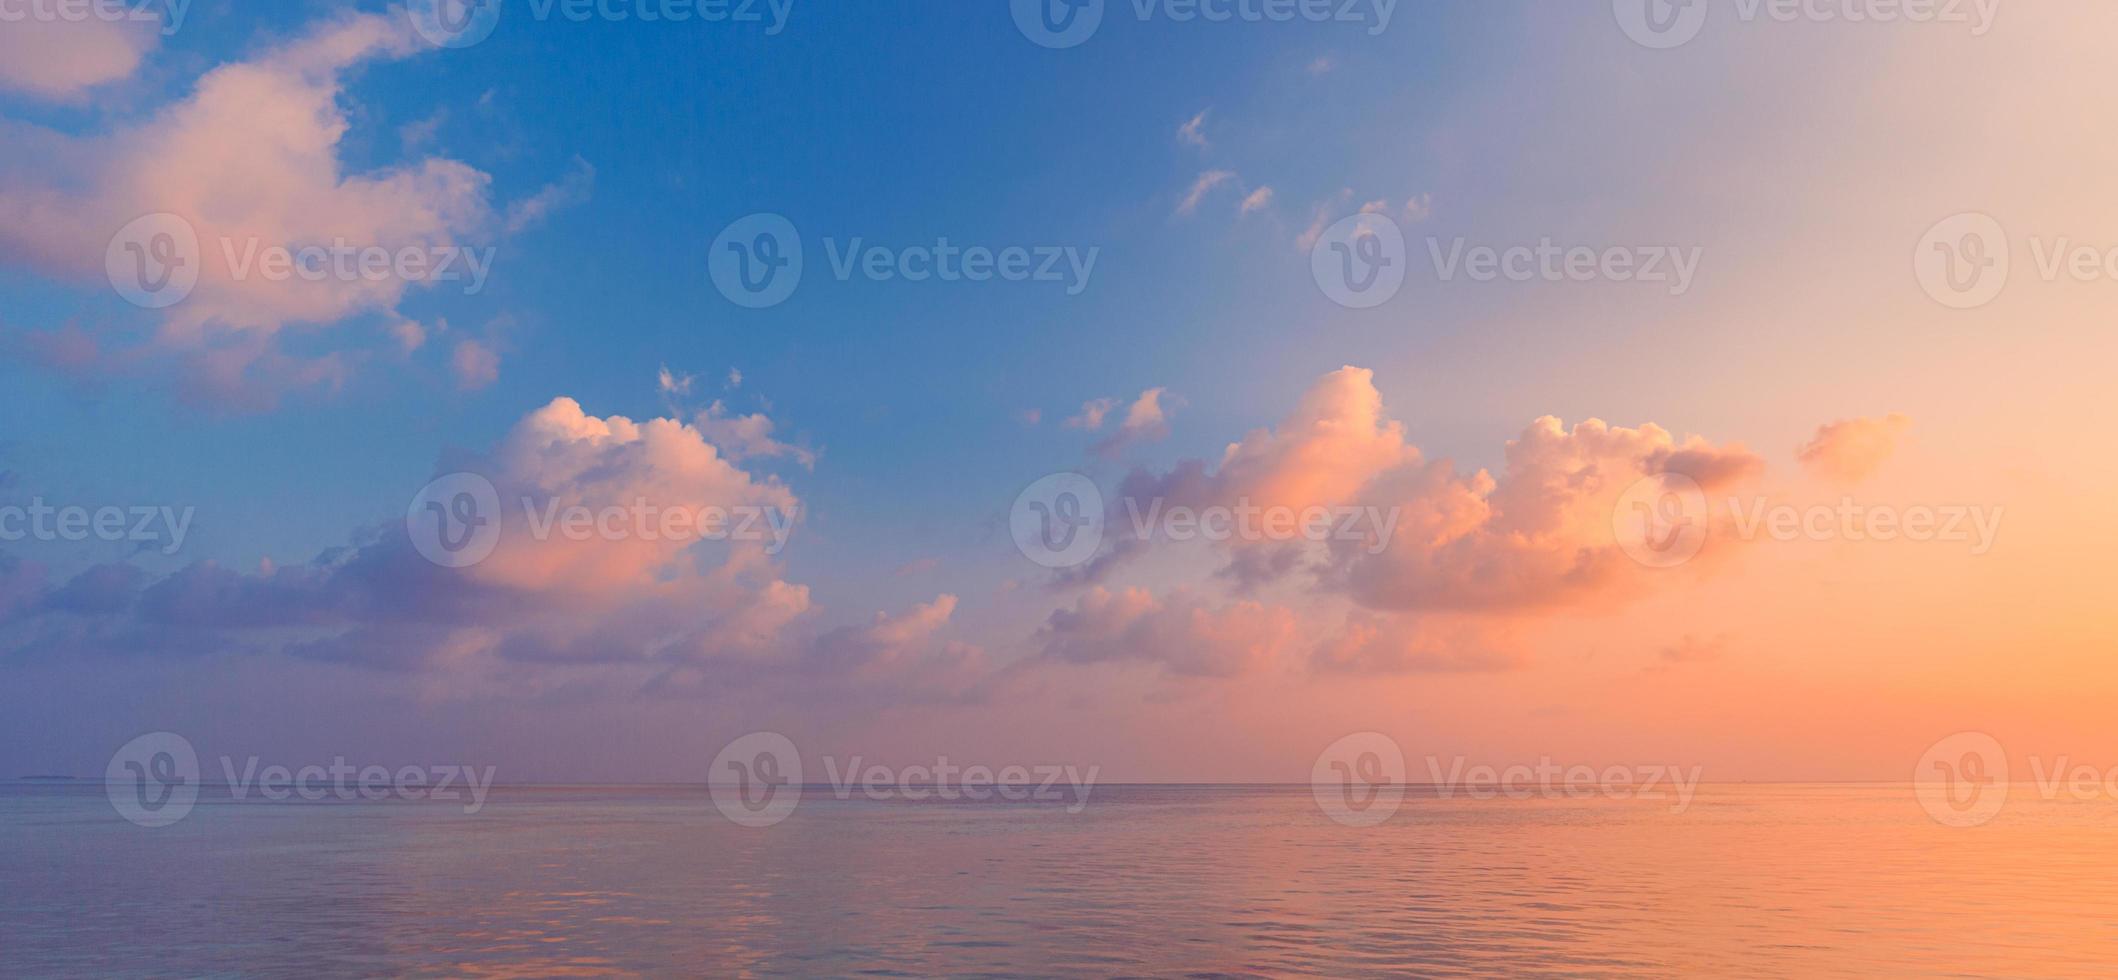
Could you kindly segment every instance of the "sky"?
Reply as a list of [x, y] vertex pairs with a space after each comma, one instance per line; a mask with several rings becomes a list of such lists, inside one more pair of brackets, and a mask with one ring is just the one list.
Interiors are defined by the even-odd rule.
[[[1700, 3], [1658, 33], [1635, 2], [1293, 5], [1093, 3], [1056, 35], [1036, 3], [692, 5], [505, 1], [456, 34], [432, 4], [152, 2], [104, 19], [25, 0], [0, 31], [0, 774], [88, 774], [141, 732], [179, 731], [214, 755], [493, 763], [506, 781], [688, 781], [733, 737], [766, 730], [837, 755], [1100, 764], [1106, 780], [1295, 781], [1342, 735], [1378, 730], [1420, 756], [1700, 766], [1708, 779], [1903, 779], [1927, 747], [1958, 731], [1990, 732], [2013, 753], [2117, 761], [2112, 437], [2118, 220], [2102, 45], [2118, 13], [2088, 0], [1899, 5]], [[558, 515], [641, 507], [750, 516], [753, 534], [652, 536], [629, 519], [569, 537]], [[1211, 539], [1176, 515], [1255, 510], [1329, 514], [1329, 532], [1253, 527]], [[273, 276], [267, 253], [336, 246], [380, 264]], [[125, 532], [38, 530], [38, 507], [122, 510]], [[451, 512], [491, 531], [483, 556], [433, 546]], [[1093, 539], [1063, 556], [1049, 548], [1087, 501], [1101, 505]]]

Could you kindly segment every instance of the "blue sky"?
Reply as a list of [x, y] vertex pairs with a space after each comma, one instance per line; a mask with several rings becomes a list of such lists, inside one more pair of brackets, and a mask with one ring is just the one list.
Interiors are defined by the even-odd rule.
[[[1193, 23], [1113, 0], [1087, 43], [1057, 50], [1031, 43], [1004, 4], [794, 4], [785, 26], [538, 18], [528, 0], [507, 0], [490, 38], [436, 49], [397, 6], [199, 1], [169, 37], [70, 24], [0, 37], [0, 55], [81, 48], [68, 65], [0, 70], [0, 368], [0, 499], [197, 508], [179, 554], [136, 553], [130, 542], [0, 542], [0, 657], [13, 653], [19, 750], [0, 763], [63, 770], [152, 725], [213, 732], [232, 743], [465, 741], [537, 777], [683, 778], [685, 753], [759, 724], [903, 749], [967, 738], [1019, 752], [1098, 752], [1120, 776], [1284, 777], [1350, 723], [1526, 753], [1583, 689], [1621, 701], [1665, 650], [1814, 648], [1779, 623], [1836, 614], [1906, 633], [1949, 587], [1893, 584], [1894, 612], [1813, 607], [1852, 598], [1780, 595], [1822, 572], [1702, 571], [1635, 581], [1609, 529], [1622, 475], [1754, 480], [1775, 498], [1839, 492], [1794, 453], [1863, 431], [1907, 446], [1867, 493], [2074, 504], [2109, 466], [2072, 460], [2072, 445], [2110, 416], [2090, 375], [2111, 351], [2088, 283], [2017, 285], [1990, 306], [1955, 312], [1923, 295], [1912, 256], [1940, 218], [1970, 210], [2001, 215], [2012, 232], [2097, 238], [2098, 183], [2076, 119], [2020, 107], [2079, 78], [2066, 16], [2012, 10], [1985, 34], [1959, 24], [1736, 23], [1723, 4], [1697, 41], [1659, 51], [1630, 39], [1607, 5], [1401, 5], [1383, 31], [1362, 23]], [[429, 480], [461, 469], [557, 493], [607, 480], [698, 500], [798, 498], [803, 520], [783, 555], [518, 554], [453, 578], [405, 561], [406, 509]], [[1070, 579], [1025, 560], [1008, 528], [1018, 491], [1057, 471], [1081, 471], [1115, 501], [1146, 486], [1197, 504], [1241, 498], [1402, 508], [1419, 530], [1374, 564], [1318, 549], [1275, 566], [1271, 549], [1140, 547]], [[330, 298], [216, 280], [167, 313], [133, 307], [107, 282], [102, 249], [128, 219], [164, 209], [205, 226], [311, 237], [348, 233], [494, 249], [484, 289], [400, 284]], [[927, 247], [1093, 251], [1086, 283], [837, 280], [832, 246]], [[1513, 282], [1441, 275], [1434, 254], [1544, 242], [1700, 257], [1682, 289], [1610, 276]], [[758, 310], [731, 303], [708, 275], [715, 236], [755, 213], [784, 215], [804, 240], [805, 278], [786, 302]], [[1407, 239], [1405, 286], [1373, 310], [1337, 305], [1311, 269], [1315, 236], [1362, 212], [1390, 217]], [[1724, 703], [1755, 687], [1798, 702], [1815, 662], [1750, 669], [1687, 666]], [[1598, 744], [1613, 752], [1671, 746], [1696, 732], [1605, 716]], [[1818, 774], [1837, 757], [1729, 750], [1745, 771]], [[286, 708], [230, 708], [259, 692], [330, 699], [317, 734]], [[2060, 563], [1966, 569], [1986, 589], [2046, 584]], [[1999, 80], [1944, 106], [1930, 94], [1968, 60]], [[684, 428], [671, 445], [592, 431], [617, 417]], [[108, 608], [64, 609], [81, 574]], [[1830, 699], [1856, 707], [1873, 693], [1849, 674]], [[243, 365], [240, 384], [211, 384], [216, 357]], [[1415, 714], [1439, 690], [1462, 714]], [[1880, 743], [1846, 769], [1897, 758]], [[1069, 425], [1107, 399], [1107, 422]]]

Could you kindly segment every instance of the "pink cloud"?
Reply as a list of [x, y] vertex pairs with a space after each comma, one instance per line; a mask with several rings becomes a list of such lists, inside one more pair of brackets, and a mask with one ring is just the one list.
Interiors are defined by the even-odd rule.
[[113, 21], [93, 18], [76, 21], [21, 16], [7, 22], [0, 34], [0, 88], [11, 89], [46, 99], [65, 101], [77, 100], [91, 88], [130, 77], [160, 41], [159, 22]]
[[490, 386], [498, 380], [500, 368], [500, 356], [491, 346], [476, 340], [466, 339], [458, 342], [452, 355], [451, 364], [459, 387], [465, 390], [477, 390]]
[[1821, 477], [1843, 483], [1856, 483], [1871, 475], [1894, 453], [1898, 441], [1911, 426], [1911, 419], [1903, 414], [1893, 413], [1882, 418], [1856, 418], [1837, 421], [1820, 426], [1813, 438], [1797, 450], [1797, 459], [1813, 473]]
[[[281, 390], [338, 383], [359, 358], [345, 352], [298, 356], [281, 350], [277, 335], [293, 326], [314, 330], [360, 315], [380, 315], [387, 325], [406, 321], [396, 310], [411, 287], [433, 288], [443, 263], [465, 283], [475, 274], [465, 242], [525, 224], [586, 191], [585, 163], [555, 189], [527, 200], [505, 221], [493, 214], [487, 174], [459, 161], [427, 157], [364, 173], [347, 173], [338, 152], [350, 125], [340, 103], [344, 73], [369, 61], [402, 59], [422, 49], [402, 16], [343, 16], [248, 61], [220, 65], [202, 76], [188, 96], [107, 135], [76, 137], [20, 125], [10, 137], [23, 156], [0, 170], [0, 254], [14, 255], [50, 274], [105, 287], [105, 252], [121, 229], [147, 214], [173, 214], [197, 236], [197, 254], [178, 257], [196, 267], [198, 282], [183, 300], [161, 311], [152, 352], [177, 360], [193, 394], [227, 403], [266, 404]], [[266, 275], [259, 261], [268, 249], [342, 246], [389, 256], [416, 254], [427, 266], [410, 274]], [[113, 371], [140, 368], [144, 359], [109, 353], [106, 366]]]
[[[1116, 430], [1093, 447], [1093, 451], [1113, 459], [1131, 445], [1166, 438], [1170, 432], [1167, 418], [1168, 408], [1164, 402], [1169, 398], [1165, 388], [1156, 387], [1142, 392], [1127, 408], [1125, 417]], [[1100, 426], [1103, 417], [1100, 412], [1096, 418], [1096, 427]]]
[[1243, 600], [1216, 608], [1201, 596], [1183, 590], [1162, 598], [1138, 587], [1115, 592], [1096, 587], [1081, 597], [1072, 608], [1056, 610], [1039, 633], [1042, 657], [1050, 661], [1080, 664], [1123, 662], [1156, 664], [1177, 675], [1222, 677], [1245, 673], [1279, 660], [1291, 649], [1297, 635], [1295, 615], [1286, 608]]

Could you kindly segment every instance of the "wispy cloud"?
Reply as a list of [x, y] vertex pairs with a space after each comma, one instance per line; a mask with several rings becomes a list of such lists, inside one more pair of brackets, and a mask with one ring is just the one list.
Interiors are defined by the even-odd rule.
[[1217, 169], [1207, 171], [1199, 175], [1176, 209], [1179, 215], [1192, 215], [1204, 199], [1217, 188], [1238, 177], [1233, 171]]

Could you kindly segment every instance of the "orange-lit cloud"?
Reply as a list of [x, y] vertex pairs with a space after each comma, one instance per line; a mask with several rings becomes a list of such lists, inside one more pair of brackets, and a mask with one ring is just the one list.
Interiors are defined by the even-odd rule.
[[1856, 418], [1837, 421], [1820, 426], [1814, 437], [1797, 450], [1798, 460], [1812, 472], [1824, 478], [1844, 483], [1857, 483], [1875, 472], [1895, 451], [1898, 441], [1910, 427], [1912, 421], [1903, 414], [1893, 413], [1882, 418]]

